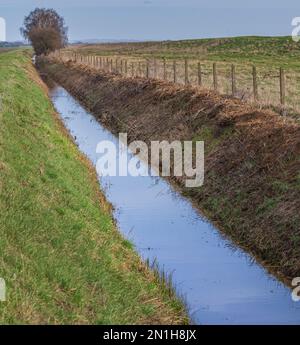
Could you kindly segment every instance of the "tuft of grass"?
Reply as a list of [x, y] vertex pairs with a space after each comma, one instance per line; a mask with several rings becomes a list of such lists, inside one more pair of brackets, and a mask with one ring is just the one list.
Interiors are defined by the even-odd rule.
[[0, 92], [1, 98], [0, 121], [0, 277], [5, 279], [7, 287], [7, 301], [0, 303], [0, 324], [127, 324], [184, 323], [188, 322], [184, 306], [176, 297], [168, 292], [169, 288], [157, 283], [156, 275], [141, 260], [133, 248], [132, 244], [123, 238], [117, 230], [112, 217], [110, 207], [99, 190], [96, 174], [89, 163], [80, 153], [63, 128], [55, 113], [44, 86], [30, 62], [29, 56], [22, 51], [11, 51], [0, 55], [0, 66], [6, 66], [0, 70]]
[[234, 128], [233, 126], [229, 126], [225, 128], [222, 132], [223, 133], [217, 133], [216, 128], [212, 126], [203, 125], [201, 128], [193, 138], [193, 142], [200, 141], [204, 141], [205, 145], [205, 151], [208, 155], [210, 153], [227, 138], [233, 137], [234, 133]]

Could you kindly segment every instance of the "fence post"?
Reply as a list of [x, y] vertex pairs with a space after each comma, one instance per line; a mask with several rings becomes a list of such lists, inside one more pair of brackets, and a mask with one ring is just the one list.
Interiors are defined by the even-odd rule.
[[233, 63], [231, 66], [231, 77], [232, 95], [234, 96], [236, 93], [236, 79], [235, 66]]
[[173, 63], [173, 80], [175, 84], [177, 81], [177, 71], [176, 64], [176, 60], [174, 60]]
[[254, 66], [252, 67], [253, 83], [253, 92], [254, 100], [256, 101], [258, 98], [257, 80], [257, 73], [256, 66]]
[[166, 80], [167, 79], [166, 72], [166, 60], [164, 57], [163, 62], [163, 79]]
[[146, 78], [149, 79], [149, 61], [147, 58], [146, 63]]
[[198, 85], [201, 86], [202, 86], [202, 75], [201, 68], [201, 64], [202, 63], [198, 62]]
[[128, 66], [127, 63], [127, 58], [125, 61], [125, 76], [127, 77]]
[[216, 92], [218, 88], [217, 73], [217, 67], [216, 63], [213, 63], [213, 81], [214, 89]]
[[110, 62], [110, 72], [113, 72], [113, 60], [111, 57]]
[[284, 105], [285, 103], [285, 77], [283, 68], [281, 66], [280, 71], [280, 101], [281, 105]]
[[189, 60], [185, 59], [185, 84], [186, 86], [189, 82], [188, 75], [188, 61]]
[[131, 74], [133, 78], [134, 76], [134, 63], [132, 60], [131, 67]]

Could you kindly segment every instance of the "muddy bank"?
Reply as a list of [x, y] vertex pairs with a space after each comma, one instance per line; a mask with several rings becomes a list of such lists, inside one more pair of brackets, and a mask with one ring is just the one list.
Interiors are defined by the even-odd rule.
[[290, 278], [300, 274], [300, 218], [299, 214], [300, 200], [300, 129], [299, 125], [272, 112], [261, 110], [235, 99], [223, 97], [208, 91], [184, 87], [158, 81], [150, 81], [140, 78], [126, 79], [71, 65], [48, 63], [40, 66], [43, 72], [48, 74], [61, 84], [86, 106], [98, 119], [114, 133], [127, 132], [130, 140], [137, 139], [146, 141], [153, 140], [204, 140], [206, 149], [205, 154], [205, 183], [201, 188], [185, 189], [181, 180], [174, 180], [183, 193], [191, 197], [201, 210], [206, 215], [237, 243], [251, 252], [273, 272], [288, 282]]

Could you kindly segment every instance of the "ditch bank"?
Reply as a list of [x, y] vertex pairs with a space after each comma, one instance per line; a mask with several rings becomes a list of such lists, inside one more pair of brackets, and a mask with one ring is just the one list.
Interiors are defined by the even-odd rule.
[[0, 69], [0, 93], [1, 97], [0, 124], [0, 244], [1, 251], [0, 276], [6, 283], [6, 302], [0, 303], [0, 324], [187, 324], [188, 320], [185, 308], [166, 279], [161, 278], [157, 271], [149, 269], [134, 249], [132, 244], [121, 235], [113, 218], [111, 206], [100, 189], [96, 172], [90, 161], [80, 152], [63, 125], [48, 96], [49, 91], [32, 65], [28, 51], [15, 50], [0, 55], [0, 65], [6, 67]]
[[64, 87], [88, 108], [98, 120], [114, 133], [127, 132], [129, 140], [142, 140], [146, 142], [153, 140], [205, 140], [205, 179], [203, 187], [193, 188], [185, 188], [183, 179], [173, 178], [172, 181], [184, 195], [190, 197], [203, 213], [237, 244], [251, 253], [270, 271], [289, 284], [291, 279], [300, 274], [300, 157], [300, 126], [291, 119], [284, 118], [269, 110], [263, 110], [233, 98], [222, 96], [210, 91], [176, 85], [165, 82], [140, 78], [123, 78], [117, 75], [105, 73], [71, 63], [58, 63], [44, 59], [39, 64], [39, 68]]

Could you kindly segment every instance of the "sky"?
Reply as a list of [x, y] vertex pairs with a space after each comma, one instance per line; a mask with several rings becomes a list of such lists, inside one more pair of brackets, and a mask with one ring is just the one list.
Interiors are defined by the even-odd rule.
[[236, 36], [247, 35], [266, 35], [270, 36], [285, 35], [290, 35], [293, 28], [291, 24], [292, 18], [300, 16], [300, 0], [253, 0], [248, 2], [239, 0], [108, 0], [0, 0], [0, 16], [6, 20], [6, 32], [8, 41], [21, 40], [19, 30], [25, 16], [36, 7], [54, 8], [58, 13], [64, 17], [69, 30], [69, 37], [70, 41], [89, 39], [136, 40], [157, 40]]

